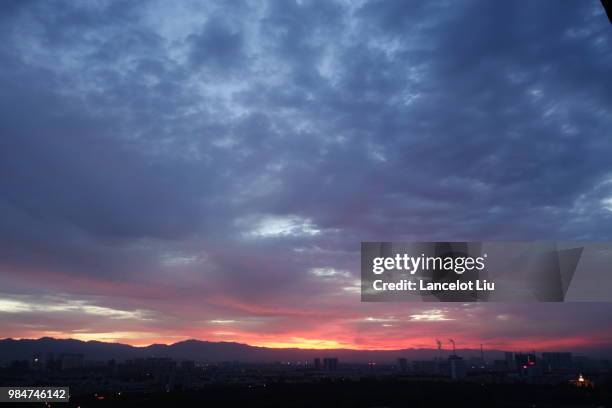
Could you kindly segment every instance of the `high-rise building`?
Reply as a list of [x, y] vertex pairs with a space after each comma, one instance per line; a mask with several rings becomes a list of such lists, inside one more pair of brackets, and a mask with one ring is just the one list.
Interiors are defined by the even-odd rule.
[[451, 379], [456, 380], [462, 379], [466, 377], [466, 373], [467, 371], [465, 362], [463, 358], [454, 354], [450, 356], [448, 360], [449, 364], [450, 375]]
[[321, 359], [319, 358], [315, 358], [314, 361], [314, 369], [316, 370], [320, 370], [321, 368]]
[[516, 365], [514, 354], [513, 352], [505, 352], [505, 359], [506, 365], [508, 370], [512, 370], [512, 371], [516, 370], [517, 366]]
[[323, 361], [323, 366], [325, 371], [337, 371], [338, 367], [338, 358], [324, 358]]
[[60, 355], [60, 364], [61, 370], [69, 370], [73, 369], [82, 368], [84, 359], [83, 354], [73, 353], [64, 353]]
[[408, 366], [407, 359], [405, 358], [398, 358], [398, 367], [401, 372], [407, 372], [408, 370]]
[[516, 366], [520, 369], [525, 369], [536, 365], [536, 358], [535, 354], [529, 353], [516, 353], [515, 356], [515, 362]]
[[543, 371], [541, 364], [537, 364], [535, 353], [515, 353], [515, 362], [517, 366], [519, 374], [521, 377], [529, 379], [533, 379], [533, 378], [541, 375]]
[[547, 371], [564, 370], [571, 369], [573, 366], [573, 360], [571, 352], [543, 352], [542, 355], [542, 364]]

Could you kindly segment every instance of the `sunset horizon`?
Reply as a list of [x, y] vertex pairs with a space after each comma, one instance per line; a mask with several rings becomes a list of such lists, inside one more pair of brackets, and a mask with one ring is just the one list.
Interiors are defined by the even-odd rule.
[[[305, 395], [350, 395], [345, 405], [330, 399], [331, 406], [429, 406], [421, 390], [448, 387], [447, 394], [479, 392], [488, 407], [494, 394], [522, 397], [503, 406], [557, 406], [534, 399], [527, 385], [555, 385], [561, 402], [593, 385], [612, 384], [612, 35], [607, 0], [497, 2], [489, 0], [434, 1], [378, 0], [92, 1], [0, 1], [0, 281], [0, 381], [12, 387], [54, 384], [79, 391], [73, 406], [138, 406], [139, 397], [161, 405], [175, 397], [178, 406], [218, 405], [225, 395], [235, 395], [238, 406], [255, 394], [283, 400], [298, 383]], [[216, 356], [214, 346], [185, 355], [170, 346], [192, 340], [272, 349]], [[158, 348], [157, 353], [128, 351], [116, 359], [109, 347], [95, 346], [46, 347], [44, 338]], [[255, 357], [285, 355], [282, 349], [308, 350], [308, 365], [277, 366], [271, 358], [259, 366]], [[385, 352], [385, 365], [365, 360], [347, 364], [332, 351]], [[603, 406], [604, 396], [575, 397], [586, 406]], [[412, 387], [416, 393], [390, 402], [383, 397]], [[400, 353], [395, 350], [440, 350], [435, 354]], [[11, 348], [9, 340], [40, 342]], [[329, 350], [321, 360], [314, 350]]]
[[[257, 348], [274, 349], [294, 349], [308, 351], [332, 351], [336, 350], [353, 351], [368, 351], [375, 352], [417, 350], [437, 351], [443, 354], [453, 353], [450, 345], [445, 345], [445, 348], [438, 349], [434, 340], [433, 345], [417, 344], [409, 346], [361, 348], [346, 346], [328, 347], [324, 346], [332, 342], [326, 341], [312, 340], [310, 341], [324, 343], [319, 346], [315, 346], [310, 343], [289, 343], [253, 344], [229, 340], [217, 340], [190, 338], [165, 342], [161, 341], [143, 344], [122, 340], [112, 341], [108, 339], [80, 339], [76, 337], [63, 337], [44, 336], [36, 338], [24, 338], [12, 337], [0, 338], [0, 341], [9, 340], [17, 341], [68, 340], [86, 343], [91, 342], [109, 344], [123, 345], [138, 348], [147, 348], [153, 346], [171, 346], [183, 343], [193, 342], [223, 344], [234, 344]], [[587, 343], [560, 340], [551, 342], [547, 341], [536, 343], [504, 343], [459, 345], [457, 351], [468, 350], [480, 352], [482, 346], [485, 351], [539, 352], [566, 352], [570, 351], [605, 356], [612, 356], [612, 349], [608, 342], [595, 343], [591, 342]]]
[[[64, 340], [73, 340], [85, 342], [97, 342], [127, 345], [142, 348], [154, 345], [172, 345], [189, 341], [219, 343], [233, 343], [255, 347], [274, 348], [281, 349], [294, 348], [308, 350], [332, 350], [337, 349], [371, 351], [387, 351], [411, 349], [417, 350], [422, 349], [432, 350], [437, 348], [436, 341], [440, 338], [444, 339], [444, 345], [442, 349], [448, 352], [451, 348], [450, 344], [443, 335], [426, 339], [411, 340], [391, 342], [391, 345], [362, 345], [338, 342], [330, 339], [310, 338], [293, 338], [289, 337], [280, 341], [270, 340], [266, 341], [221, 337], [188, 337], [176, 338], [162, 337], [144, 342], [140, 341], [137, 336], [113, 337], [113, 333], [104, 333], [81, 336], [77, 334], [64, 335], [52, 332], [26, 337], [2, 337], [0, 340], [39, 340], [43, 339]], [[495, 340], [486, 342], [475, 340], [466, 343], [460, 338], [451, 335], [457, 345], [457, 349], [472, 350], [480, 350], [481, 346], [487, 349], [506, 351], [579, 351], [583, 352], [594, 351], [607, 353], [612, 355], [612, 347], [607, 337], [585, 339], [581, 337], [575, 338], [567, 338], [547, 339], [539, 338], [508, 341], [509, 340]]]

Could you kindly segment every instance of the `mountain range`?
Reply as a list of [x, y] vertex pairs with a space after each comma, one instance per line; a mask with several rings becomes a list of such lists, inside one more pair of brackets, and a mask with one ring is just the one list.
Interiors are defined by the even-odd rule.
[[[162, 344], [155, 344], [144, 347], [138, 347], [124, 344], [95, 341], [83, 341], [71, 339], [57, 339], [45, 337], [38, 339], [0, 339], [0, 363], [16, 360], [28, 360], [36, 353], [44, 357], [49, 353], [59, 354], [64, 353], [80, 353], [89, 361], [104, 361], [112, 359], [119, 361], [142, 357], [168, 357], [180, 360], [186, 359], [207, 362], [224, 362], [229, 361], [252, 362], [299, 361], [310, 361], [314, 358], [335, 357], [347, 362], [392, 362], [401, 357], [411, 360], [430, 359], [439, 356], [446, 357], [452, 353], [448, 350], [426, 349], [373, 350], [332, 349], [267, 348], [232, 342], [214, 342], [195, 340], [187, 340], [168, 345]], [[490, 360], [502, 358], [503, 352], [499, 350], [485, 350], [485, 359]], [[465, 358], [480, 356], [480, 350], [462, 349], [456, 352]]]

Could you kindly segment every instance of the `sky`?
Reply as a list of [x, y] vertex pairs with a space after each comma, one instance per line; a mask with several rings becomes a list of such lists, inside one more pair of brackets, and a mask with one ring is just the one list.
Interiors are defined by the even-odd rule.
[[532, 2], [448, 1], [345, 1], [93, 2], [17, 0], [0, 3], [0, 261], [0, 337], [33, 338], [47, 336], [139, 344], [171, 343], [191, 338], [275, 347], [386, 349], [436, 346], [435, 338], [454, 338], [458, 346], [532, 350], [612, 350], [612, 303], [468, 304], [434, 303], [360, 303], [359, 286], [360, 241], [547, 240], [608, 240], [612, 238], [612, 30], [599, 1]]

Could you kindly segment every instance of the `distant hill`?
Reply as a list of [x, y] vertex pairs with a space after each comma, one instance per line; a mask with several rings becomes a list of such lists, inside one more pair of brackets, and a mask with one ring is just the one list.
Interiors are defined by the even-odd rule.
[[[169, 345], [157, 344], [144, 347], [136, 347], [123, 344], [94, 341], [82, 341], [70, 339], [56, 339], [47, 337], [38, 339], [24, 339], [20, 340], [8, 339], [0, 340], [0, 362], [30, 359], [36, 352], [44, 356], [48, 353], [82, 353], [87, 361], [101, 361], [115, 359], [120, 361], [132, 358], [145, 357], [170, 357], [178, 360], [185, 359], [213, 362], [234, 361], [248, 362], [307, 361], [317, 357], [338, 357], [341, 361], [354, 362], [392, 362], [401, 356], [410, 359], [430, 359], [440, 355], [445, 357], [449, 354], [448, 350], [439, 351], [435, 349], [375, 350], [332, 349], [326, 350], [257, 347], [239, 343], [227, 342], [213, 342], [194, 340], [183, 341]], [[458, 354], [466, 358], [480, 356], [480, 350], [457, 350]], [[488, 350], [485, 357], [490, 360], [502, 358], [502, 350]]]

